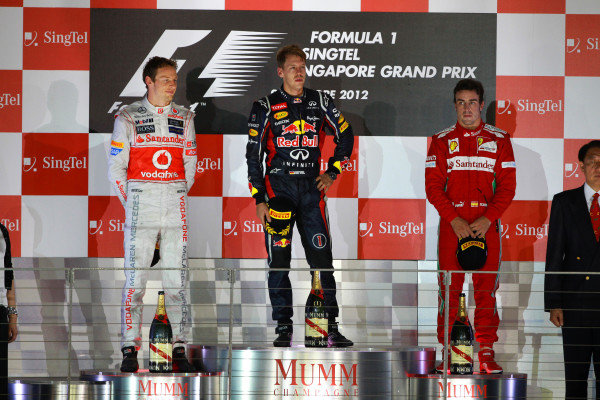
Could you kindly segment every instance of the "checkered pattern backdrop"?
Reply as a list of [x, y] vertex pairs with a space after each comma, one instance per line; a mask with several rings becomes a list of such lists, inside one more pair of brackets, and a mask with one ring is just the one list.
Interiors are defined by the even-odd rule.
[[[510, 296], [503, 305], [533, 310], [533, 320], [544, 320], [539, 298], [540, 282], [525, 273], [543, 270], [550, 201], [555, 193], [579, 185], [584, 181], [576, 161], [576, 150], [587, 140], [599, 137], [600, 113], [600, 3], [595, 0], [286, 0], [249, 2], [237, 0], [0, 0], [0, 219], [10, 229], [14, 254], [21, 268], [96, 266], [121, 266], [124, 213], [105, 179], [110, 132], [89, 134], [90, 13], [92, 8], [262, 10], [354, 12], [497, 13], [496, 99], [488, 99], [487, 119], [511, 133], [518, 166], [516, 199], [503, 217], [503, 258], [508, 261], [503, 268], [515, 274], [504, 278], [504, 293], [533, 292], [527, 301]], [[359, 136], [356, 141], [352, 167], [330, 192], [329, 209], [336, 260], [436, 260], [437, 212], [424, 198], [424, 164], [428, 141], [426, 137]], [[244, 157], [245, 135], [198, 135], [199, 157], [197, 183], [190, 197], [192, 258], [200, 258], [191, 266], [263, 266], [262, 234], [254, 219], [254, 207], [247, 191]], [[396, 306], [421, 305], [418, 324], [433, 323], [426, 306], [434, 306], [432, 293], [434, 280], [422, 280], [417, 292], [417, 280], [393, 273], [398, 261], [341, 261], [337, 267], [388, 268], [390, 272], [368, 278], [366, 273], [339, 273], [341, 289], [358, 289], [380, 284], [391, 296], [376, 300], [368, 295], [362, 304]], [[33, 305], [21, 320], [40, 321], [39, 310], [33, 304], [55, 305], [59, 311], [40, 310], [45, 322], [65, 323], [61, 305], [65, 300], [65, 274], [39, 271], [18, 273], [22, 285], [21, 302]], [[261, 337], [269, 311], [247, 310], [247, 304], [267, 304], [263, 272], [239, 272], [240, 298], [236, 298], [239, 334], [251, 341]], [[99, 296], [108, 303], [118, 304], [122, 275], [118, 271], [107, 275], [90, 273], [77, 280], [84, 288], [75, 297], [84, 304], [98, 303]], [[227, 282], [225, 276], [210, 270], [197, 274], [191, 285], [211, 295], [194, 299], [208, 305], [215, 318], [221, 321], [224, 308], [212, 304], [230, 302], [218, 289]], [[386, 329], [385, 339], [392, 341], [391, 326], [400, 329], [399, 321], [390, 315], [366, 316], [361, 320], [357, 313], [350, 320], [374, 323]], [[33, 358], [45, 351], [43, 344], [32, 345], [25, 329], [16, 359]], [[90, 330], [96, 314], [82, 310], [73, 317]], [[40, 363], [21, 361], [22, 372], [40, 371]], [[434, 268], [435, 262], [411, 262], [410, 267]], [[302, 249], [294, 243], [294, 257], [303, 257]], [[114, 320], [115, 308], [101, 321]], [[243, 323], [251, 315], [254, 328]], [[396, 295], [400, 289], [415, 296]], [[478, 52], [465, 43], [465, 52]], [[517, 313], [510, 318], [516, 321], [524, 315]]]

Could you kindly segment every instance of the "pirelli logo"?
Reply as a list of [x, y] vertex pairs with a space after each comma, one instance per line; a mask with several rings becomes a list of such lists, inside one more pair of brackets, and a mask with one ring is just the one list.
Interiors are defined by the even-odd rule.
[[290, 219], [292, 214], [291, 211], [285, 212], [281, 212], [271, 209], [269, 211], [269, 215], [273, 218], [282, 220], [286, 219]]

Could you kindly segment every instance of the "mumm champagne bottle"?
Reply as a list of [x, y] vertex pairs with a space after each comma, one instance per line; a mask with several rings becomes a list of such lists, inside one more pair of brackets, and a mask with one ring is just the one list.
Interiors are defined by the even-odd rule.
[[158, 303], [156, 313], [151, 325], [149, 338], [150, 358], [149, 368], [150, 372], [172, 372], [172, 339], [173, 341], [172, 329], [166, 312], [164, 291], [159, 291]]
[[450, 340], [451, 349], [450, 362], [450, 373], [462, 375], [467, 374], [473, 374], [473, 330], [468, 318], [466, 310], [466, 298], [464, 293], [461, 293], [458, 314], [451, 331]]
[[306, 302], [305, 313], [305, 347], [327, 347], [328, 343], [328, 314], [325, 308], [324, 301], [324, 295], [320, 279], [320, 271], [314, 271], [311, 291]]

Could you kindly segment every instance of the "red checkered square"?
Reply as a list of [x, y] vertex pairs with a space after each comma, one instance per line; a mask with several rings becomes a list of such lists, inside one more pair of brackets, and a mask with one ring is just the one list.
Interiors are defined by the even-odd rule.
[[23, 0], [0, 0], [0, 7], [22, 7], [23, 5]]
[[550, 201], [524, 201], [514, 200], [501, 218], [502, 228], [502, 260], [507, 261], [544, 261], [546, 250], [548, 231], [548, 226], [551, 203]]
[[22, 71], [2, 70], [0, 73], [0, 132], [20, 132], [22, 127]]
[[8, 229], [11, 243], [11, 253], [12, 257], [21, 257], [21, 226], [22, 222], [21, 215], [21, 196], [0, 196], [0, 222]]
[[358, 259], [423, 259], [425, 254], [425, 222], [426, 204], [424, 199], [361, 199], [358, 204], [359, 209], [358, 221], [359, 225], [358, 238]]
[[90, 9], [58, 8], [25, 8], [23, 19], [24, 38], [23, 43], [23, 68], [31, 70], [89, 70], [90, 16]]
[[[359, 139], [355, 138], [352, 154], [349, 161], [344, 164], [344, 170], [338, 177], [331, 187], [327, 191], [327, 197], [357, 197], [358, 193], [358, 147]], [[333, 136], [326, 136], [322, 151], [322, 159], [320, 167], [320, 173], [324, 173], [327, 168], [329, 158], [333, 155], [335, 147]]]
[[550, 14], [556, 14], [565, 13], [566, 5], [566, 0], [498, 0], [498, 4], [497, 7], [498, 13], [527, 13]]
[[564, 190], [567, 190], [579, 187], [585, 182], [585, 177], [579, 165], [578, 155], [579, 149], [591, 140], [586, 139], [564, 139], [564, 161], [563, 186]]
[[376, 12], [427, 12], [429, 7], [429, 0], [406, 0], [400, 1], [378, 0], [361, 0], [361, 11]]
[[88, 257], [123, 257], [124, 251], [123, 247], [124, 235], [125, 213], [124, 208], [117, 197], [113, 196], [90, 196], [88, 199]]
[[565, 74], [568, 76], [600, 76], [600, 15], [566, 15], [566, 19], [565, 38], [566, 42], [565, 59]]
[[259, 2], [251, 2], [244, 0], [225, 0], [225, 10], [262, 10], [285, 11], [292, 11], [293, 0], [263, 0]]
[[122, 8], [145, 9], [157, 9], [157, 0], [91, 0], [90, 5], [91, 8]]
[[543, 138], [562, 138], [564, 130], [564, 77], [532, 77], [510, 76], [500, 76], [496, 80], [497, 84], [496, 95], [497, 100], [496, 111], [496, 125], [500, 128], [507, 131], [512, 137]]
[[88, 134], [61, 133], [23, 133], [23, 154], [22, 195], [88, 195]]
[[256, 215], [256, 207], [255, 200], [250, 197], [223, 197], [222, 258], [267, 258], [264, 242], [264, 230]]
[[223, 191], [223, 135], [218, 135], [205, 134], [196, 136], [198, 158], [195, 178], [195, 182], [189, 193], [190, 196], [221, 196]]

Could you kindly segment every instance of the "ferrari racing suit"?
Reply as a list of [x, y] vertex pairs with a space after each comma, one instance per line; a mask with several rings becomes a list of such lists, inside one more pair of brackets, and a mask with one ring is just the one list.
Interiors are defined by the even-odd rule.
[[[471, 223], [481, 216], [487, 217], [492, 222], [485, 237], [488, 248], [487, 262], [481, 271], [498, 271], [500, 263], [501, 245], [501, 225], [499, 219], [511, 202], [515, 194], [516, 184], [516, 165], [509, 135], [500, 129], [482, 122], [478, 127], [472, 130], [466, 129], [457, 124], [433, 136], [426, 160], [425, 178], [427, 199], [434, 205], [440, 215], [438, 254], [439, 269], [446, 271], [462, 271], [456, 256], [458, 239], [450, 224], [454, 218], [460, 217]], [[476, 340], [482, 344], [493, 344], [498, 340], [497, 331], [499, 322], [495, 294], [498, 287], [498, 275], [489, 273], [479, 275], [476, 271], [473, 275], [474, 295], [476, 305], [474, 323]], [[459, 299], [464, 280], [464, 273], [454, 273], [450, 284], [449, 325], [451, 327], [456, 317]], [[438, 342], [444, 344], [444, 323], [445, 287], [442, 274], [439, 274], [439, 288], [437, 328]]]
[[[265, 202], [273, 196], [285, 196], [294, 202], [298, 229], [310, 268], [327, 268], [332, 270], [320, 272], [330, 322], [334, 321], [339, 312], [336, 297], [336, 283], [333, 275], [332, 254], [325, 193], [317, 189], [316, 177], [320, 175], [321, 153], [327, 128], [333, 132], [336, 146], [333, 155], [329, 160], [326, 172], [338, 174], [342, 172], [352, 152], [354, 139], [351, 126], [335, 106], [331, 97], [318, 91], [305, 88], [302, 95], [298, 97], [291, 96], [282, 88], [254, 103], [248, 122], [249, 133], [246, 154], [250, 190], [257, 204]], [[291, 243], [294, 221], [287, 235], [265, 234], [269, 268], [285, 268], [289, 271], [270, 271], [268, 278], [269, 295], [273, 309], [272, 318], [282, 324], [291, 324], [293, 313], [291, 284], [289, 278], [291, 255]], [[266, 172], [262, 167], [266, 160]]]
[[165, 107], [155, 107], [145, 98], [122, 109], [116, 117], [111, 143], [109, 162], [109, 179], [125, 209], [126, 215], [124, 233], [124, 263], [126, 279], [122, 295], [121, 321], [122, 347], [135, 346], [139, 350], [141, 343], [142, 307], [148, 273], [158, 236], [160, 235], [161, 267], [169, 269], [161, 271], [166, 296], [167, 310], [172, 326], [175, 343], [185, 343], [188, 330], [187, 322], [190, 318], [186, 291], [188, 247], [188, 210], [187, 193], [193, 184], [197, 160], [193, 112], [173, 103]]

